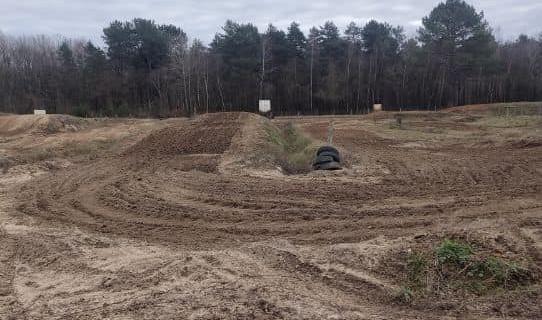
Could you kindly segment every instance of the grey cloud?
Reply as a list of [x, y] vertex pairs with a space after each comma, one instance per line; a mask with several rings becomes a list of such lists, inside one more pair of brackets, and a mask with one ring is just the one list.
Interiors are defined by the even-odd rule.
[[[262, 30], [270, 23], [284, 29], [293, 21], [298, 21], [306, 32], [311, 27], [321, 25], [328, 20], [332, 20], [342, 29], [351, 21], [362, 23], [372, 19], [403, 26], [409, 35], [414, 35], [421, 19], [438, 3], [437, 1], [391, 0], [372, 1], [366, 0], [350, 1], [338, 0], [334, 1], [250, 0], [212, 1], [198, 0], [97, 0], [93, 1], [83, 0], [0, 0], [3, 15], [0, 19], [0, 30], [5, 33], [17, 35], [26, 34], [58, 34], [76, 38], [88, 38], [101, 43], [102, 29], [114, 20], [128, 20], [135, 17], [141, 17], [153, 19], [160, 23], [170, 23], [180, 26], [192, 37], [196, 37], [209, 42], [227, 19], [243, 22], [252, 22]], [[503, 40], [511, 39], [522, 33], [533, 35], [542, 32], [542, 25], [539, 20], [542, 15], [542, 3], [538, 0], [476, 0], [470, 2], [479, 10], [483, 10], [487, 19]]]

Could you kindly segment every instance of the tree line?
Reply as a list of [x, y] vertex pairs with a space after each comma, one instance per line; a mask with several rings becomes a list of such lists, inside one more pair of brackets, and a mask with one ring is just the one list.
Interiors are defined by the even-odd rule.
[[258, 99], [271, 99], [275, 114], [294, 114], [365, 113], [375, 102], [394, 109], [423, 108], [432, 109], [466, 104], [542, 100], [542, 34], [538, 38], [521, 35], [514, 41], [498, 42], [482, 13], [462, 0], [448, 0], [439, 4], [425, 17], [415, 37], [407, 38], [402, 27], [372, 20], [362, 25], [351, 22], [342, 33], [331, 20], [311, 29], [307, 35], [302, 32], [299, 24], [294, 22], [284, 31], [270, 24], [262, 33], [252, 23], [242, 24], [228, 20], [208, 46], [197, 40], [189, 42], [187, 34], [177, 26], [158, 24], [151, 20], [114, 21], [103, 30], [104, 49], [88, 41], [55, 38], [44, 36], [10, 36], [0, 33], [0, 111], [26, 113], [38, 108], [44, 108], [51, 113], [67, 113], [84, 116], [174, 116], [217, 111], [257, 111]]

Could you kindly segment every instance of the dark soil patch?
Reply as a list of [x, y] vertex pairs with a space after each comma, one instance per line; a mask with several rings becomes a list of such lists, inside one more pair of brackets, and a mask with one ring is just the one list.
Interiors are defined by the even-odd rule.
[[240, 117], [241, 113], [217, 113], [202, 116], [193, 121], [189, 126], [178, 127], [174, 126], [168, 127], [157, 131], [151, 134], [128, 150], [124, 155], [135, 156], [150, 156], [159, 158], [165, 156], [195, 154], [223, 154], [231, 145], [233, 136], [240, 130], [241, 124]]

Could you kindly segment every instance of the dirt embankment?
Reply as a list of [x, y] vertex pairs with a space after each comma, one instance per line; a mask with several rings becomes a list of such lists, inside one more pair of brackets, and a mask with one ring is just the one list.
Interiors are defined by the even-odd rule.
[[[6, 295], [16, 300], [9, 313], [28, 318], [66, 317], [95, 318], [296, 319], [335, 318], [346, 319], [493, 318], [503, 316], [528, 319], [540, 317], [541, 286], [535, 280], [518, 289], [479, 295], [467, 290], [447, 291], [431, 290], [430, 294], [412, 293], [413, 302], [397, 298], [405, 289], [409, 253], [418, 249], [430, 252], [447, 237], [462, 239], [506, 261], [515, 261], [539, 276], [541, 263], [542, 149], [537, 145], [528, 148], [495, 145], [490, 148], [473, 148], [479, 136], [461, 129], [465, 122], [439, 115], [412, 116], [408, 129], [390, 129], [387, 119], [335, 118], [334, 142], [352, 154], [352, 168], [340, 174], [288, 176], [248, 173], [241, 170], [223, 170], [224, 166], [242, 166], [238, 159], [249, 159], [266, 147], [264, 120], [250, 114], [229, 113], [204, 116], [184, 125], [158, 130], [120, 154], [37, 177], [13, 191], [12, 217], [22, 221], [6, 224], [4, 236], [9, 247], [6, 267], [10, 289]], [[329, 119], [298, 119], [295, 124], [317, 141], [326, 138]], [[443, 128], [441, 133], [421, 131], [424, 124]]]
[[236, 171], [251, 167], [256, 169], [276, 167], [277, 162], [270, 150], [270, 142], [265, 128], [270, 127], [279, 130], [265, 118], [254, 114], [237, 112], [201, 115], [184, 126], [173, 125], [156, 131], [123, 152], [122, 157], [125, 162], [125, 166], [135, 170], [152, 167], [166, 167], [184, 171], [196, 170], [206, 172], [215, 172]]

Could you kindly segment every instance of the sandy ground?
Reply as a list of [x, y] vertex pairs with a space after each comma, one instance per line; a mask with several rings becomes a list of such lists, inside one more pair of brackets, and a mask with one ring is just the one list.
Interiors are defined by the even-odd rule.
[[501, 292], [495, 295], [425, 300], [409, 305], [396, 300], [402, 284], [398, 257], [419, 245], [458, 235], [484, 245], [505, 258], [540, 266], [542, 261], [542, 135], [540, 118], [531, 119], [523, 126], [503, 126], [494, 119], [462, 109], [457, 112], [405, 113], [404, 129], [394, 128], [391, 113], [373, 117], [341, 117], [279, 118], [272, 121], [277, 125], [293, 122], [313, 139], [325, 141], [330, 122], [334, 123], [334, 143], [349, 154], [352, 166], [341, 172], [285, 176], [272, 166], [244, 168], [239, 160], [259, 148], [261, 141], [260, 118], [245, 114], [216, 115], [199, 119], [133, 120], [69, 121], [69, 130], [46, 131], [18, 119], [16, 130], [5, 129], [0, 137], [0, 152], [6, 164], [0, 179], [0, 319], [456, 319], [533, 319], [542, 317], [542, 291], [538, 282], [515, 292]]

